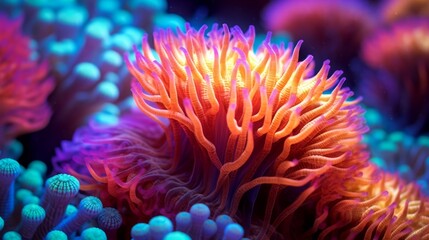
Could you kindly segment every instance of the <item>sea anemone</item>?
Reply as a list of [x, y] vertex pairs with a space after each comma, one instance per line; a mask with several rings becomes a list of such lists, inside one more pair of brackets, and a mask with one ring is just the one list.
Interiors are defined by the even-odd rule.
[[[371, 9], [364, 1], [357, 1], [327, 0], [323, 1], [317, 0], [286, 0], [284, 1], [274, 1], [268, 5], [264, 11], [263, 17], [268, 30], [275, 32], [285, 32], [291, 35], [292, 39], [297, 40], [304, 39], [303, 52], [306, 54], [314, 54], [319, 65], [326, 58], [332, 60], [332, 63], [336, 68], [348, 71], [353, 60], [357, 59], [363, 39], [372, 32], [376, 24], [375, 18]], [[347, 72], [350, 84], [351, 73]]]
[[0, 29], [2, 29], [2, 33], [0, 37], [0, 149], [11, 140], [22, 134], [36, 131], [46, 126], [51, 116], [51, 111], [46, 101], [53, 88], [53, 81], [46, 77], [47, 70], [47, 65], [38, 63], [34, 58], [33, 52], [30, 45], [30, 39], [22, 35], [20, 30], [21, 24], [21, 20], [11, 20], [0, 14]]
[[[331, 239], [335, 238], [342, 239], [424, 239], [429, 237], [429, 220], [427, 217], [429, 213], [429, 198], [423, 196], [420, 191], [419, 187], [413, 183], [407, 183], [402, 179], [399, 176], [382, 171], [372, 164], [360, 169], [346, 179], [342, 181], [343, 185], [342, 188], [337, 188], [337, 192], [330, 195], [323, 195], [321, 199], [328, 198], [336, 198], [335, 204], [327, 206], [319, 205], [318, 208], [319, 216], [315, 221], [323, 224], [318, 225], [320, 232], [319, 239]], [[335, 178], [331, 178], [332, 184], [339, 181]]]
[[[362, 151], [361, 136], [367, 129], [361, 116], [362, 110], [357, 104], [360, 99], [350, 100], [353, 93], [347, 88], [342, 88], [345, 79], [340, 80], [341, 70], [329, 75], [329, 61], [325, 61], [320, 71], [313, 75], [313, 56], [308, 56], [304, 61], [298, 61], [299, 50], [302, 44], [284, 46], [270, 43], [270, 33], [255, 53], [253, 49], [254, 33], [253, 26], [244, 34], [240, 28], [214, 25], [206, 38], [207, 25], [198, 30], [187, 26], [186, 31], [175, 34], [170, 30], [160, 30], [154, 33], [155, 49], [159, 55], [159, 61], [154, 57], [148, 45], [147, 36], [143, 38], [143, 54], [135, 50], [136, 62], [127, 61], [128, 68], [136, 80], [132, 84], [133, 96], [140, 109], [158, 122], [160, 118], [170, 119], [168, 127], [173, 136], [174, 158], [169, 172], [177, 172], [185, 166], [189, 167], [189, 182], [205, 186], [202, 201], [211, 207], [215, 215], [223, 211], [240, 216], [246, 226], [255, 219], [259, 219], [264, 228], [259, 237], [263, 236], [271, 224], [275, 230], [282, 222], [303, 217], [293, 215], [319, 186], [318, 179], [326, 173], [341, 176], [368, 160], [360, 155]], [[280, 230], [287, 236], [300, 231], [289, 226]], [[265, 205], [265, 210], [256, 207]]]
[[367, 39], [363, 45], [362, 54], [364, 60], [372, 69], [363, 74], [362, 80], [360, 84], [360, 92], [364, 97], [364, 102], [370, 107], [377, 108], [384, 116], [390, 120], [386, 121], [385, 128], [389, 131], [402, 130], [411, 135], [418, 135], [429, 131], [429, 108], [422, 103], [426, 101], [429, 89], [429, 20], [425, 19], [414, 19], [396, 23], [390, 27], [380, 30], [375, 34]]
[[384, 0], [381, 6], [381, 13], [383, 20], [387, 23], [391, 23], [409, 18], [418, 17], [429, 17], [429, 2], [425, 0]]

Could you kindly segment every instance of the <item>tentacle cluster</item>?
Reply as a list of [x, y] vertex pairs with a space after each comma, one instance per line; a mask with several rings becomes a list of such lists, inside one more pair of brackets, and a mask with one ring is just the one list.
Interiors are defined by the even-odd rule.
[[[329, 62], [325, 61], [321, 69], [314, 74], [314, 64], [312, 55], [299, 62], [299, 50], [302, 44], [284, 46], [270, 43], [270, 33], [257, 50], [253, 52], [254, 34], [253, 26], [245, 34], [240, 28], [214, 25], [212, 30], [206, 35], [207, 25], [198, 30], [187, 26], [186, 31], [175, 34], [170, 30], [160, 30], [154, 34], [155, 48], [159, 56], [154, 57], [145, 36], [143, 40], [142, 53], [135, 49], [136, 61], [127, 60], [128, 67], [135, 80], [132, 85], [134, 99], [141, 110], [153, 119], [166, 118], [170, 120], [169, 128], [173, 134], [172, 139], [176, 144], [174, 160], [170, 170], [174, 172], [183, 164], [192, 166], [193, 171], [189, 178], [201, 182], [205, 185], [206, 202], [218, 202], [212, 199], [219, 199], [218, 211], [228, 210], [233, 214], [239, 214], [240, 209], [249, 205], [256, 216], [259, 210], [253, 209], [255, 201], [267, 202], [263, 215], [263, 224], [267, 227], [270, 223], [277, 227], [286, 219], [292, 218], [293, 214], [318, 187], [318, 179], [326, 173], [344, 173], [360, 162], [365, 162], [367, 157], [357, 154], [363, 148], [360, 144], [361, 136], [367, 129], [361, 117], [362, 109], [356, 105], [359, 99], [349, 100], [353, 93], [349, 88], [342, 88], [345, 79], [340, 79], [341, 70], [329, 75]], [[277, 201], [285, 187], [295, 189], [286, 202]], [[183, 146], [191, 142], [193, 156], [186, 155]], [[258, 197], [258, 191], [268, 191], [268, 198]], [[276, 206], [285, 209], [277, 214], [273, 210]], [[204, 176], [199, 180], [195, 175]]]
[[[319, 204], [318, 208], [319, 216], [316, 222], [322, 224], [314, 227], [322, 229], [318, 239], [332, 239], [333, 236], [343, 239], [424, 239], [429, 237], [429, 220], [427, 217], [429, 213], [429, 199], [423, 196], [418, 185], [411, 183], [407, 183], [396, 175], [379, 170], [376, 166], [371, 164], [352, 175], [335, 194], [333, 193], [322, 196], [329, 199], [336, 198], [335, 204], [330, 205], [330, 206]], [[331, 183], [335, 184], [336, 179], [331, 179]]]

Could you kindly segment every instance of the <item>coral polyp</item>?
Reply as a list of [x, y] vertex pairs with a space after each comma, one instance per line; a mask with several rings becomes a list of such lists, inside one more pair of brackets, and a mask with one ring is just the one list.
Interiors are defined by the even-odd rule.
[[[152, 55], [146, 35], [143, 40], [142, 53], [135, 49], [136, 61], [127, 60], [128, 68], [136, 80], [132, 83], [132, 90], [135, 101], [142, 111], [159, 122], [162, 117], [170, 120], [168, 127], [176, 147], [171, 171], [176, 171], [185, 164], [193, 169], [190, 181], [197, 175], [201, 176], [198, 183], [205, 186], [203, 202], [215, 209], [215, 214], [224, 211], [237, 215], [247, 210], [245, 222], [249, 223], [255, 219], [260, 219], [265, 229], [260, 232], [261, 237], [271, 224], [275, 229], [285, 221], [297, 218], [294, 214], [318, 187], [318, 179], [326, 173], [341, 175], [368, 160], [360, 154], [363, 147], [360, 143], [361, 136], [367, 129], [361, 116], [362, 110], [357, 104], [360, 99], [351, 99], [353, 92], [348, 88], [341, 88], [345, 80], [339, 71], [329, 74], [329, 61], [325, 61], [320, 70], [313, 75], [313, 57], [309, 56], [302, 61], [297, 60], [302, 42], [286, 46], [271, 44], [269, 35], [254, 53], [253, 48], [255, 33], [252, 26], [245, 34], [240, 28], [214, 25], [211, 31], [206, 34], [207, 25], [198, 30], [187, 26], [186, 31], [175, 34], [170, 30], [160, 30], [154, 33], [154, 41], [159, 60]], [[261, 191], [269, 197], [260, 197]], [[280, 199], [288, 193], [287, 200]], [[266, 207], [259, 210], [256, 205]]]
[[47, 125], [51, 115], [51, 111], [46, 101], [54, 86], [53, 80], [46, 78], [48, 69], [46, 64], [39, 64], [36, 58], [34, 60], [33, 52], [30, 45], [30, 39], [21, 34], [21, 20], [11, 20], [0, 14], [0, 28], [3, 32], [0, 36], [0, 149], [11, 140], [20, 135], [38, 130]]

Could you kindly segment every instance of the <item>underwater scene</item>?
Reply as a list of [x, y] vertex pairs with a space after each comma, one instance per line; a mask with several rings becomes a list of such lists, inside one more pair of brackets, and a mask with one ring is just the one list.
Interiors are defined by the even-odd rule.
[[423, 0], [124, 0], [0, 0], [0, 238], [4, 240], [34, 239], [61, 240], [79, 240], [128, 239], [138, 240], [341, 239], [429, 239], [429, 0]]

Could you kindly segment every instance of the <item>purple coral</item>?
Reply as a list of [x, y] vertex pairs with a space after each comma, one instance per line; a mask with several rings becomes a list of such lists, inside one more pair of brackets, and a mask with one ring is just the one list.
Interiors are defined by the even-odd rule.
[[77, 130], [72, 141], [66, 141], [62, 143], [62, 148], [57, 150], [57, 155], [52, 159], [56, 171], [60, 172], [64, 171], [75, 176], [81, 180], [81, 190], [97, 194], [106, 206], [116, 207], [119, 209], [126, 208], [138, 216], [144, 216], [148, 217], [155, 213], [163, 212], [163, 203], [155, 193], [165, 194], [165, 183], [154, 184], [161, 176], [167, 177], [168, 162], [166, 161], [170, 156], [163, 129], [155, 122], [140, 112], [130, 111], [117, 118], [110, 114], [110, 123], [105, 123], [109, 117], [104, 116], [104, 120], [97, 114], [89, 124]]

